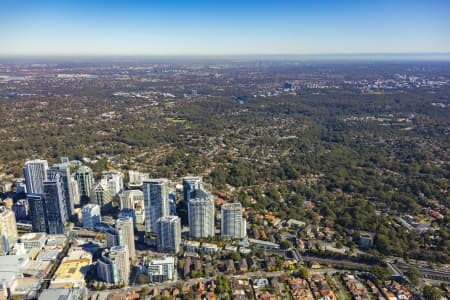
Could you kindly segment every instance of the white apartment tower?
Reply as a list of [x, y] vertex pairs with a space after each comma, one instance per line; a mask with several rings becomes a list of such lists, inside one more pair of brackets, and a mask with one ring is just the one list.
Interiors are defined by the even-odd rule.
[[135, 258], [135, 245], [134, 230], [134, 226], [133, 219], [130, 217], [120, 217], [116, 222], [116, 229], [121, 233], [123, 245], [127, 246], [129, 254], [129, 256], [133, 261]]
[[128, 251], [127, 246], [115, 246], [110, 249], [109, 258], [113, 262], [114, 278], [114, 283], [123, 283], [126, 287], [129, 283], [130, 267], [129, 255]]
[[214, 201], [213, 197], [210, 192], [205, 189], [201, 188], [195, 192], [195, 198], [190, 198], [188, 204], [188, 209], [189, 229], [191, 237], [198, 238], [214, 236], [215, 232], [215, 228], [214, 224], [215, 218], [215, 210]]
[[230, 203], [222, 205], [221, 212], [221, 235], [228, 239], [240, 239], [246, 237], [246, 222], [242, 215], [243, 213], [242, 205], [239, 203]]
[[24, 166], [24, 175], [27, 192], [27, 194], [41, 194], [44, 192], [43, 183], [47, 178], [48, 161], [44, 160], [36, 159], [38, 160], [31, 160], [26, 162]]
[[158, 251], [163, 252], [178, 253], [180, 249], [181, 239], [181, 222], [179, 216], [166, 216], [159, 219], [158, 218], [157, 225], [158, 230], [157, 235], [157, 245]]

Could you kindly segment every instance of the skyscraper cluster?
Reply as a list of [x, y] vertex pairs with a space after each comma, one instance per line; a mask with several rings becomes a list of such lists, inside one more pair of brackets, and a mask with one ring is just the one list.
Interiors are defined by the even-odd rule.
[[74, 205], [79, 202], [77, 184], [74, 183], [75, 180], [70, 171], [70, 166], [67, 161], [53, 166], [49, 168], [46, 160], [30, 160], [25, 163], [24, 170], [25, 183], [27, 188], [27, 197], [30, 209], [30, 214], [34, 231], [41, 231], [56, 234], [64, 233], [67, 221], [71, 218], [74, 212]]
[[[83, 227], [94, 230], [101, 221], [101, 209], [115, 197], [119, 202], [120, 213], [114, 227], [105, 231], [107, 248], [97, 262], [97, 273], [100, 280], [114, 284], [128, 284], [131, 262], [136, 261], [134, 231], [137, 226], [137, 209], [142, 216], [140, 224], [144, 223], [146, 233], [156, 236], [157, 251], [178, 254], [181, 243], [181, 218], [176, 215], [176, 209], [170, 209], [169, 188], [169, 179], [143, 179], [142, 190], [132, 190], [124, 191], [123, 174], [116, 171], [103, 172], [100, 181], [95, 184], [92, 168], [81, 165], [73, 175], [68, 161], [48, 167], [47, 160], [35, 160], [26, 162], [24, 171], [30, 215], [32, 220], [33, 231], [54, 234], [65, 233], [67, 221], [74, 215], [74, 203], [86, 203], [81, 210]], [[215, 236], [215, 209], [214, 196], [204, 187], [202, 177], [184, 177], [183, 182], [183, 195], [188, 214], [189, 234], [192, 238], [206, 238]], [[224, 204], [221, 209], [221, 235], [228, 239], [240, 239], [246, 236], [246, 226], [241, 203]], [[173, 269], [176, 262], [168, 258], [152, 261], [148, 269], [150, 281], [163, 281], [173, 278]], [[10, 245], [8, 241], [16, 238], [13, 227], [8, 225], [12, 219], [5, 217], [0, 223], [0, 233], [3, 238], [0, 250], [7, 251]], [[175, 195], [170, 199], [175, 204]]]
[[[145, 213], [145, 231], [157, 235], [157, 249], [162, 252], [178, 253], [181, 241], [181, 221], [179, 217], [169, 215], [168, 203], [168, 183], [167, 179], [150, 179], [143, 182]], [[204, 187], [201, 177], [185, 177], [183, 180], [183, 187], [184, 201], [188, 209], [189, 235], [194, 238], [202, 238], [213, 237], [215, 234], [215, 207], [213, 195]], [[222, 217], [222, 223], [221, 232], [222, 236], [228, 239], [239, 239], [246, 236], [246, 223], [243, 217], [243, 209], [240, 203], [223, 204], [221, 213]], [[126, 201], [123, 201], [125, 207]]]

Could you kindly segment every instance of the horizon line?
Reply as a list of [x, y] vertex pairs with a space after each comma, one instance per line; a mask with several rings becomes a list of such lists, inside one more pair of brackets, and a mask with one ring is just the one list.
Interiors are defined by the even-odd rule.
[[245, 59], [249, 60], [254, 59], [291, 60], [338, 60], [336, 61], [362, 60], [393, 61], [391, 60], [402, 61], [412, 60], [421, 61], [425, 61], [429, 60], [434, 61], [450, 61], [450, 51], [446, 52], [376, 52], [322, 53], [276, 54], [208, 54], [0, 54], [0, 60], [4, 61], [9, 59], [40, 60], [56, 60], [61, 59], [65, 60], [76, 59], [98, 59], [102, 60], [113, 59], [138, 59], [142, 60], [149, 59], [221, 59], [227, 60], [232, 59]]

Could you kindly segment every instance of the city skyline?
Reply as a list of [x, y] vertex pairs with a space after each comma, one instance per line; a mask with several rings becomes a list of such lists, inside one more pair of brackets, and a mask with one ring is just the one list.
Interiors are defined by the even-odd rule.
[[176, 55], [283, 55], [408, 53], [450, 53], [449, 17], [450, 5], [447, 1], [350, 1], [341, 2], [327, 1], [276, 2], [236, 1], [221, 2], [191, 1], [187, 4], [180, 1], [166, 3], [159, 1], [149, 3], [145, 1], [98, 1], [28, 1], [24, 3], [3, 3], [4, 8], [0, 14], [0, 26], [5, 29], [0, 32], [0, 39], [4, 41], [0, 51], [0, 56], [57, 55], [145, 55], [165, 56]]

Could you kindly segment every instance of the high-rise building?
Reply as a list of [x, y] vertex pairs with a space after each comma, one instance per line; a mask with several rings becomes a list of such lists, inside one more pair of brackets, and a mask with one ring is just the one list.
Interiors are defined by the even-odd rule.
[[47, 232], [47, 218], [46, 214], [45, 195], [43, 194], [28, 194], [27, 199], [29, 204], [31, 221], [32, 221], [32, 228], [34, 232]]
[[118, 276], [114, 274], [115, 268], [113, 261], [106, 255], [102, 255], [97, 261], [96, 270], [97, 268], [97, 276], [100, 281], [110, 283], [115, 283], [114, 278]]
[[51, 167], [47, 170], [47, 174], [48, 178], [53, 178], [57, 174], [59, 174], [63, 184], [64, 192], [64, 198], [67, 214], [69, 218], [74, 214], [74, 201], [72, 193], [72, 188], [70, 183], [71, 177], [70, 166], [67, 162], [66, 164], [60, 163], [62, 164], [56, 164]]
[[222, 205], [221, 212], [221, 235], [226, 238], [231, 239], [238, 239], [246, 237], [246, 222], [242, 215], [243, 213], [242, 205], [239, 203], [230, 203]]
[[166, 257], [162, 259], [155, 259], [151, 260], [148, 266], [148, 273], [150, 282], [162, 282], [170, 280], [171, 281], [176, 280], [175, 265], [175, 257]]
[[176, 194], [175, 192], [171, 192], [170, 194], [169, 192], [169, 215], [175, 216], [177, 215], [176, 200]]
[[132, 188], [133, 187], [138, 187], [142, 186], [144, 180], [149, 179], [147, 174], [137, 171], [129, 170], [128, 173], [129, 181], [128, 186]]
[[13, 204], [12, 209], [17, 219], [24, 219], [28, 217], [29, 215], [29, 205], [28, 200], [24, 199], [20, 199], [15, 203]]
[[111, 203], [113, 196], [108, 188], [108, 185], [106, 180], [102, 178], [94, 187], [93, 190], [93, 201], [97, 204], [102, 207]]
[[120, 232], [121, 232], [122, 237], [123, 245], [127, 246], [129, 254], [129, 256], [133, 261], [135, 258], [135, 245], [134, 230], [134, 226], [133, 219], [129, 217], [121, 217], [123, 218], [119, 218], [116, 222], [116, 229]]
[[157, 224], [158, 231], [157, 234], [157, 245], [158, 251], [165, 252], [178, 253], [180, 249], [181, 237], [181, 225], [180, 218], [176, 216], [166, 216], [158, 219]]
[[168, 179], [152, 179], [150, 180], [145, 180], [143, 183], [144, 200], [145, 214], [145, 231], [150, 232], [157, 233], [156, 223], [159, 218], [165, 216], [169, 215], [168, 190]]
[[4, 254], [9, 252], [12, 246], [16, 241], [18, 237], [16, 219], [13, 211], [9, 210], [4, 207], [0, 207], [0, 254]]
[[119, 284], [123, 284], [127, 286], [129, 282], [130, 268], [129, 254], [128, 251], [127, 246], [115, 246], [110, 249], [109, 258], [113, 262], [114, 274], [114, 282]]
[[213, 197], [210, 192], [203, 188], [201, 188], [195, 191], [195, 198], [190, 198], [188, 204], [188, 215], [190, 235], [192, 237], [197, 238], [214, 236], [215, 232], [214, 220], [215, 214], [215, 210], [214, 201]]
[[80, 205], [80, 196], [78, 183], [75, 178], [75, 175], [72, 175], [69, 179], [69, 186], [73, 201], [74, 206], [76, 205]]
[[43, 194], [43, 183], [47, 178], [48, 161], [44, 160], [36, 159], [38, 160], [31, 160], [26, 162], [24, 166], [24, 174], [27, 192], [29, 194]]
[[95, 228], [95, 226], [101, 222], [101, 216], [100, 209], [99, 205], [93, 204], [86, 204], [82, 209], [82, 217], [83, 227], [91, 229]]
[[102, 172], [103, 178], [106, 182], [106, 185], [108, 190], [112, 197], [117, 196], [123, 189], [124, 185], [123, 178], [123, 174], [118, 171], [113, 170], [109, 171], [105, 171], [103, 173]]
[[126, 209], [121, 210], [118, 215], [118, 219], [126, 217], [128, 217], [132, 218], [133, 222], [134, 228], [137, 228], [136, 213], [134, 209], [130, 209], [126, 208]]
[[183, 199], [187, 204], [190, 198], [195, 198], [196, 191], [203, 187], [202, 177], [194, 177], [190, 176], [188, 177], [184, 177], [183, 180], [183, 187], [184, 199]]
[[120, 194], [120, 209], [135, 209], [135, 205], [138, 201], [143, 203], [144, 199], [144, 195], [142, 191], [138, 190], [126, 190]]
[[119, 246], [124, 244], [123, 239], [123, 235], [122, 237], [123, 232], [116, 229], [110, 229], [106, 231], [106, 244], [107, 248], [111, 248], [115, 246]]
[[79, 167], [75, 174], [75, 179], [77, 180], [78, 184], [78, 188], [80, 196], [80, 199], [85, 202], [88, 202], [90, 199], [92, 189], [94, 184], [94, 180], [93, 173], [92, 169], [87, 166], [83, 166]]
[[64, 192], [63, 183], [59, 174], [56, 173], [53, 178], [49, 178], [48, 180], [44, 181], [44, 186], [45, 202], [47, 221], [48, 230], [47, 232], [51, 234], [63, 234], [65, 231], [65, 225], [68, 220], [67, 211], [65, 205], [66, 204], [64, 196]]

